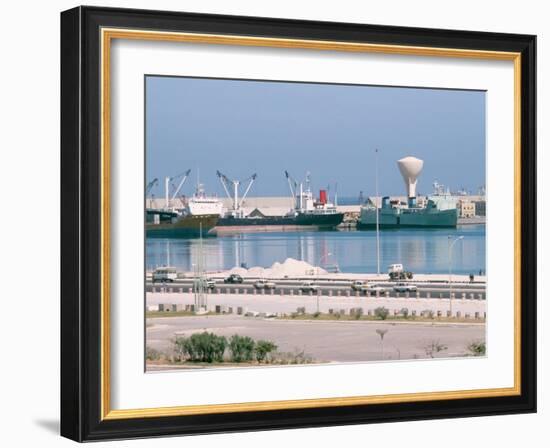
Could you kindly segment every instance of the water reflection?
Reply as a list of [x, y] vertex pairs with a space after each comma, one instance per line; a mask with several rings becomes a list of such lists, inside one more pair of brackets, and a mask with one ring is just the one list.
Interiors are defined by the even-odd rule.
[[[282, 262], [289, 257], [306, 261], [313, 265], [338, 265], [342, 272], [376, 272], [376, 233], [372, 231], [325, 232], [251, 233], [230, 236], [207, 238], [203, 240], [203, 253], [206, 270], [223, 270], [242, 265], [267, 267], [278, 261]], [[445, 273], [448, 269], [448, 236], [455, 238], [462, 235], [464, 239], [455, 244], [452, 253], [452, 268], [455, 273], [477, 273], [481, 270], [485, 271], [485, 225], [461, 226], [454, 230], [445, 229], [429, 230], [405, 230], [385, 231], [380, 234], [380, 256], [381, 268], [384, 272], [390, 263], [403, 263], [406, 269], [419, 273]], [[198, 239], [148, 239], [146, 243], [146, 268], [151, 269], [157, 266], [169, 264], [183, 270], [191, 270], [200, 253], [200, 243]]]

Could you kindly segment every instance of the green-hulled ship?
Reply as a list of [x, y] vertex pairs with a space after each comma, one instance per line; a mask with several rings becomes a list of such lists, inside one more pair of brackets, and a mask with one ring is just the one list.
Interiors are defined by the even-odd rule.
[[[457, 226], [458, 217], [456, 203], [451, 197], [439, 196], [428, 196], [425, 207], [411, 207], [404, 205], [398, 201], [390, 201], [389, 197], [382, 198], [382, 207], [378, 209], [378, 220], [380, 228], [420, 227], [445, 228], [453, 228]], [[376, 207], [370, 203], [369, 205], [362, 207], [359, 221], [357, 225], [357, 229], [375, 229], [377, 220], [376, 214]]]
[[416, 194], [416, 188], [417, 178], [423, 167], [423, 161], [414, 157], [405, 157], [397, 162], [406, 185], [408, 201], [404, 202], [397, 200], [392, 200], [388, 197], [383, 197], [381, 207], [377, 209], [377, 205], [372, 202], [362, 207], [360, 217], [357, 225], [357, 229], [374, 229], [378, 225], [381, 229], [390, 228], [411, 227], [424, 228], [428, 227], [437, 228], [453, 228], [457, 226], [458, 216], [456, 201], [449, 193], [436, 184], [436, 190], [433, 195], [423, 198], [421, 207], [419, 206]]

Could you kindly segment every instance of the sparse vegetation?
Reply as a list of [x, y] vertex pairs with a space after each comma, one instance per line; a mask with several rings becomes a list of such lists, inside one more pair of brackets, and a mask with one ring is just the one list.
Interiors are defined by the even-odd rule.
[[151, 347], [146, 347], [146, 359], [149, 361], [156, 361], [162, 358], [162, 353], [158, 350]]
[[432, 310], [427, 309], [422, 311], [422, 315], [426, 318], [433, 319], [434, 317], [434, 311]]
[[381, 320], [386, 320], [389, 315], [389, 311], [387, 308], [383, 307], [379, 307], [375, 309], [374, 312], [375, 317]]
[[428, 357], [433, 358], [439, 353], [443, 351], [447, 350], [448, 347], [443, 344], [441, 344], [439, 340], [432, 340], [431, 342], [427, 344], [424, 348], [425, 352]]
[[260, 363], [267, 361], [269, 356], [273, 352], [277, 349], [277, 345], [270, 341], [264, 340], [260, 340], [256, 342], [254, 349], [256, 360]]
[[186, 358], [194, 362], [203, 362], [210, 363], [223, 361], [223, 356], [227, 345], [227, 341], [225, 337], [217, 335], [207, 332], [193, 334], [189, 337], [178, 337], [175, 341], [175, 353], [177, 358], [182, 361]]
[[295, 349], [295, 352], [275, 352], [272, 357], [271, 363], [279, 365], [288, 365], [309, 364], [315, 362], [313, 358], [309, 355], [304, 352], [304, 350]]
[[239, 363], [240, 362], [246, 362], [251, 361], [254, 357], [254, 352], [255, 344], [253, 339], [248, 336], [242, 336], [235, 334], [230, 338], [228, 347], [231, 355], [231, 361]]
[[255, 340], [248, 336], [243, 336], [236, 334], [228, 338], [204, 331], [187, 337], [177, 337], [173, 342], [173, 349], [169, 352], [164, 352], [150, 347], [146, 347], [146, 359], [148, 364], [155, 365], [183, 365], [188, 364], [198, 367], [202, 364], [246, 364], [250, 365], [261, 364], [283, 365], [316, 363], [314, 358], [306, 353], [303, 349], [296, 349], [292, 352], [278, 352], [276, 344], [269, 340]]
[[486, 352], [486, 345], [485, 341], [472, 341], [467, 347], [468, 351], [474, 356], [485, 356]]

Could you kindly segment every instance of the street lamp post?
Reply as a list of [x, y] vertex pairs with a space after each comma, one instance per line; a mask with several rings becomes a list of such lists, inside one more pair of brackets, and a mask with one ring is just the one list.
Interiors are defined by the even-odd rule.
[[448, 235], [448, 264], [449, 286], [449, 296], [450, 312], [451, 316], [449, 317], [452, 317], [452, 303], [453, 299], [452, 294], [452, 278], [451, 274], [452, 256], [452, 250], [454, 246], [454, 244], [458, 242], [459, 241], [464, 239], [464, 236], [460, 236], [456, 238], [451, 242], [452, 236]]
[[[327, 258], [333, 254], [330, 253], [328, 253], [323, 255], [319, 258], [319, 262], [317, 267], [316, 268], [316, 279], [318, 282], [319, 269], [322, 261], [325, 257]], [[320, 290], [320, 287], [317, 283], [317, 307], [316, 312], [319, 313]]]

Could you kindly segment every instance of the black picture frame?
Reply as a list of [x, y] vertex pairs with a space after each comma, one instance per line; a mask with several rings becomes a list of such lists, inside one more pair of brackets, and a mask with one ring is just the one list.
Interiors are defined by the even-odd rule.
[[[536, 36], [526, 35], [291, 20], [91, 7], [77, 7], [61, 14], [61, 435], [79, 441], [307, 427], [536, 412], [536, 163]], [[512, 52], [521, 53], [521, 310], [521, 394], [513, 396], [326, 407], [106, 420], [101, 418], [101, 249], [100, 245], [102, 206], [101, 198], [100, 105], [101, 92], [100, 47], [100, 31], [102, 27], [316, 40]]]

